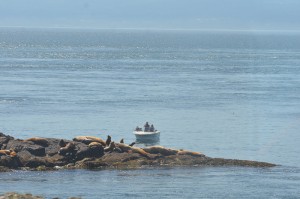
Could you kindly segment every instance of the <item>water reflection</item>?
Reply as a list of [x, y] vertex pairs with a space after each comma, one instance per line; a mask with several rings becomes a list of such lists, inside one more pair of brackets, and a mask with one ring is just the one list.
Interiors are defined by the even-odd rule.
[[136, 140], [136, 145], [134, 146], [141, 147], [147, 147], [151, 146], [160, 145], [160, 140], [143, 140], [145, 141]]

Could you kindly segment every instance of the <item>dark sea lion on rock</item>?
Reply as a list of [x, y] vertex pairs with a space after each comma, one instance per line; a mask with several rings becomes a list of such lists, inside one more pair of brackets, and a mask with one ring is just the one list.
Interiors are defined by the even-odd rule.
[[48, 146], [48, 142], [46, 138], [34, 137], [32, 138], [30, 138], [23, 141], [25, 142], [29, 142], [30, 141], [38, 145], [39, 145], [47, 147]]
[[133, 142], [130, 144], [128, 145], [131, 146], [131, 147], [135, 145], [137, 143]]
[[123, 137], [120, 141], [120, 143], [124, 143], [124, 140]]
[[120, 148], [123, 152], [127, 152], [132, 149], [131, 148], [130, 146], [123, 143], [116, 143], [116, 145], [115, 143], [116, 147]]
[[106, 146], [109, 146], [111, 142], [111, 137], [112, 136], [108, 135], [106, 141]]
[[177, 154], [178, 150], [170, 149], [160, 146], [154, 146], [150, 147], [142, 148], [145, 149], [143, 150], [151, 154], [160, 154], [166, 156], [173, 155]]
[[118, 147], [115, 147], [113, 150], [113, 152], [122, 153], [124, 152]]
[[87, 144], [88, 144], [92, 142], [98, 142], [102, 144], [102, 146], [106, 146], [106, 142], [100, 138], [93, 136], [77, 136], [72, 140], [75, 141], [81, 142]]
[[104, 147], [102, 146], [103, 145], [97, 142], [93, 142], [89, 144], [88, 147], [90, 148], [89, 153], [90, 151], [89, 156], [94, 157], [102, 157], [100, 156], [104, 155]]
[[104, 148], [104, 152], [112, 152], [115, 148], [116, 146], [114, 142], [111, 142], [109, 146]]
[[95, 142], [91, 142], [87, 147], [85, 144], [79, 143], [75, 143], [76, 145], [76, 155], [75, 157], [77, 161], [89, 157], [100, 157], [104, 155], [104, 148], [101, 143]]
[[61, 147], [65, 147], [66, 145], [66, 143], [62, 138], [59, 142], [59, 146]]
[[71, 153], [75, 151], [75, 144], [72, 142], [68, 143], [65, 147], [61, 147], [58, 153], [60, 155], [66, 155], [67, 153]]

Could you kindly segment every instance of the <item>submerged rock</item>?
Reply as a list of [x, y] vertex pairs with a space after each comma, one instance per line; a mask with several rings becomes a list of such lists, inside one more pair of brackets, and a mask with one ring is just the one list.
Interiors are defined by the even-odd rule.
[[91, 142], [84, 142], [79, 139], [67, 140], [51, 138], [32, 138], [25, 140], [16, 139], [10, 136], [0, 133], [0, 171], [11, 171], [11, 169], [19, 169], [26, 168], [43, 171], [57, 169], [57, 168], [72, 169], [84, 168], [89, 169], [114, 168], [129, 168], [154, 167], [210, 166], [235, 166], [258, 167], [271, 167], [276, 165], [269, 163], [245, 160], [239, 160], [216, 158], [208, 157], [201, 153], [197, 152], [182, 150], [171, 149], [160, 146], [141, 148], [135, 147], [121, 143], [110, 142], [109, 146], [105, 146], [101, 138], [89, 136], [84, 136], [90, 139], [93, 138]]

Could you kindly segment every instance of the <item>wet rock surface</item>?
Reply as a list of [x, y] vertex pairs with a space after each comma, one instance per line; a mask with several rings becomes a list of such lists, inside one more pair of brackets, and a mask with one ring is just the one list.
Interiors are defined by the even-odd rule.
[[238, 160], [208, 157], [201, 153], [189, 151], [164, 148], [160, 146], [156, 146], [144, 148], [139, 148], [121, 143], [109, 142], [104, 142], [101, 138], [97, 139], [88, 136], [83, 139], [79, 139], [70, 140], [51, 138], [32, 138], [24, 140], [19, 139], [0, 133], [0, 172], [5, 172], [17, 169], [40, 170], [40, 171], [58, 169], [93, 169], [112, 168], [125, 169], [129, 168], [158, 167], [208, 166], [234, 166], [257, 167], [271, 167], [276, 165], [271, 163], [243, 160]]

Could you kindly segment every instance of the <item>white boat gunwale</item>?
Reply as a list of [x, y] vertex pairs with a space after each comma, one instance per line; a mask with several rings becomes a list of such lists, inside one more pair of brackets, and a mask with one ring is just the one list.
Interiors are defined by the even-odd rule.
[[147, 132], [143, 131], [134, 131], [133, 133], [136, 135], [155, 135], [160, 133], [160, 131], [156, 130], [152, 132], [148, 131]]

